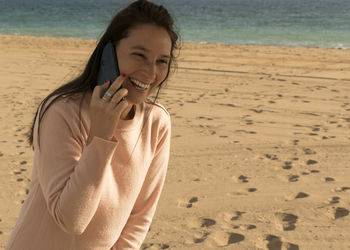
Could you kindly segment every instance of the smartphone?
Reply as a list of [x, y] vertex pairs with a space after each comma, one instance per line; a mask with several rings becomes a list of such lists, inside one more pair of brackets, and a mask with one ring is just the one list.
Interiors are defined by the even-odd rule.
[[[108, 88], [120, 74], [118, 66], [116, 54], [114, 45], [111, 41], [104, 46], [101, 58], [99, 71], [98, 76], [97, 84], [99, 85], [103, 85], [108, 78], [110, 81]], [[102, 98], [105, 93], [106, 92], [104, 92], [101, 97]]]

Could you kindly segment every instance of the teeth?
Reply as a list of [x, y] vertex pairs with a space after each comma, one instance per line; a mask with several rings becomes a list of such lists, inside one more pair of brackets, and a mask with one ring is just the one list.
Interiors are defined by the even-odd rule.
[[144, 84], [141, 82], [135, 79], [131, 79], [130, 77], [130, 81], [136, 85], [138, 87], [145, 90], [149, 88], [147, 87], [151, 86], [148, 84]]

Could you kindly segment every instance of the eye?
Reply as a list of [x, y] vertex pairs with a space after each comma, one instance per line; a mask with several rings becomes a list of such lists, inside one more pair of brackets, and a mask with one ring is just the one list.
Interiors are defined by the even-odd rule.
[[160, 63], [164, 64], [168, 64], [168, 61], [166, 60], [161, 59], [157, 61], [161, 62]]
[[145, 55], [141, 53], [133, 53], [133, 55], [140, 56], [138, 57], [145, 58]]

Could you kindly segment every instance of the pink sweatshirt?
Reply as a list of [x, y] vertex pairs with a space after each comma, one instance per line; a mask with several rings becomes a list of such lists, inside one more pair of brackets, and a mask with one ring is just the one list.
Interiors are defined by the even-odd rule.
[[[7, 244], [6, 250], [110, 250], [139, 249], [147, 234], [165, 181], [169, 156], [170, 144], [170, 115], [162, 105], [146, 102], [137, 106], [134, 118], [130, 120], [121, 120], [111, 141], [96, 137], [86, 146], [90, 123], [88, 112], [91, 93], [83, 101], [81, 116], [81, 130], [79, 124], [79, 106], [82, 95], [78, 94], [73, 97], [61, 98], [50, 107], [45, 114], [40, 124], [40, 152], [38, 148], [37, 134], [38, 116], [34, 130], [34, 139], [35, 155], [29, 194], [22, 207], [19, 217]], [[140, 136], [141, 128], [145, 125]]]

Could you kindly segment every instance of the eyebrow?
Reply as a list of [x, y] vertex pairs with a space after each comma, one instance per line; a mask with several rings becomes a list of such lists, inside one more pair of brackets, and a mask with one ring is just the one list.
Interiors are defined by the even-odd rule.
[[[134, 46], [130, 49], [136, 49], [141, 50], [147, 52], [148, 52], [150, 51], [146, 48], [142, 46]], [[165, 55], [161, 55], [161, 57], [167, 58], [171, 58], [169, 57], [171, 56], [167, 55], [163, 54]]]

